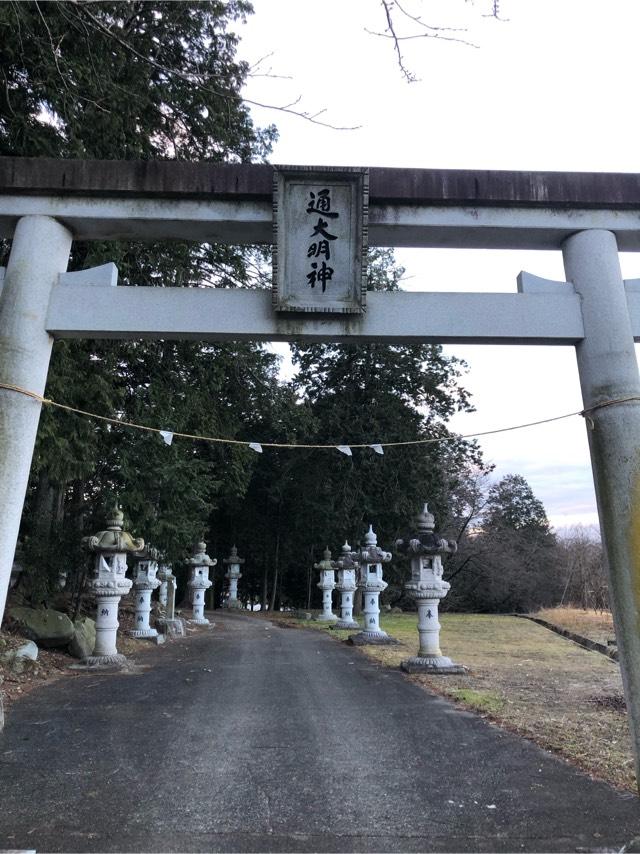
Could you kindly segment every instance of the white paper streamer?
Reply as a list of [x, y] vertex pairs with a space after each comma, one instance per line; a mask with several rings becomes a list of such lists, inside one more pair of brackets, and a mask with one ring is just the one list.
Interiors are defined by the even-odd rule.
[[382, 455], [385, 453], [381, 444], [372, 444], [368, 446], [373, 449], [377, 454]]
[[348, 456], [352, 456], [352, 452], [350, 447], [347, 445], [339, 445], [341, 446], [336, 446], [337, 450], [344, 454]]
[[171, 445], [173, 440], [174, 434], [170, 431], [159, 430], [160, 434], [166, 445]]
[[262, 453], [263, 451], [261, 444], [251, 442], [248, 447], [257, 453]]

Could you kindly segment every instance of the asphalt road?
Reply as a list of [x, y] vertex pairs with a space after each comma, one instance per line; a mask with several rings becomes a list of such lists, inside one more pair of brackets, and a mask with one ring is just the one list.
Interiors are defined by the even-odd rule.
[[0, 740], [0, 849], [83, 852], [430, 851], [617, 851], [640, 831], [639, 801], [592, 780], [524, 740], [508, 734], [420, 689], [399, 673], [371, 664], [359, 651], [314, 631], [284, 629], [241, 615], [216, 613], [216, 627], [201, 635], [150, 650], [139, 662], [146, 667], [141, 673], [109, 675], [83, 674], [50, 684], [14, 704]]

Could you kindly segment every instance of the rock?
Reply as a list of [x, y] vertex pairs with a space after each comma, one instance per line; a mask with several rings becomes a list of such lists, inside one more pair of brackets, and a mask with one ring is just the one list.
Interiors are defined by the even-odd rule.
[[83, 617], [75, 620], [73, 624], [74, 628], [74, 634], [69, 644], [68, 649], [69, 653], [75, 658], [82, 659], [89, 657], [93, 652], [95, 646], [96, 634], [96, 625], [93, 619], [87, 617]]
[[9, 609], [8, 616], [17, 623], [25, 636], [35, 641], [42, 647], [64, 647], [70, 642], [74, 635], [74, 626], [70, 619], [63, 613], [50, 609], [36, 609], [18, 606]]
[[5, 652], [0, 657], [0, 661], [9, 666], [12, 672], [19, 675], [31, 666], [31, 662], [35, 662], [38, 656], [38, 647], [33, 641], [29, 641], [18, 648]]
[[401, 614], [403, 613], [403, 609], [398, 606], [395, 606], [391, 608], [391, 614]]
[[38, 646], [33, 641], [29, 641], [14, 651], [14, 655], [17, 659], [21, 657], [30, 659], [35, 661], [38, 656]]
[[311, 620], [312, 616], [311, 612], [303, 610], [298, 610], [295, 614], [295, 615], [297, 619], [307, 620]]

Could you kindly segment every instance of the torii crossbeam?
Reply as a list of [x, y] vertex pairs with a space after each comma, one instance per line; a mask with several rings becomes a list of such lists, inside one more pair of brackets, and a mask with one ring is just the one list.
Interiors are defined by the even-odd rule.
[[[563, 252], [567, 282], [548, 282], [523, 273], [514, 294], [442, 293], [369, 294], [366, 313], [358, 315], [277, 315], [272, 309], [269, 294], [238, 290], [117, 287], [113, 266], [69, 275], [66, 271], [72, 240], [188, 240], [237, 244], [271, 243], [273, 167], [265, 165], [220, 165], [205, 163], [67, 161], [0, 157], [0, 235], [14, 239], [0, 294], [0, 383], [43, 395], [53, 339], [68, 337], [115, 338], [184, 338], [208, 340], [281, 340], [555, 344], [575, 346], [584, 403], [601, 529], [608, 563], [611, 598], [636, 758], [636, 774], [640, 781], [640, 380], [633, 342], [640, 339], [640, 283], [622, 281], [617, 251], [640, 251], [640, 175], [615, 174], [376, 169], [369, 170], [369, 244], [376, 246], [470, 248], [555, 249]], [[0, 615], [3, 611], [41, 407], [37, 400], [0, 388]]]

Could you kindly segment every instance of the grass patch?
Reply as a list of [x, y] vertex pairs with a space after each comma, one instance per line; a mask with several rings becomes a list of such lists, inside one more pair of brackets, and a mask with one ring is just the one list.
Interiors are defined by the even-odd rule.
[[615, 634], [612, 615], [610, 611], [585, 610], [567, 607], [557, 607], [548, 609], [543, 609], [531, 615], [540, 618], [554, 625], [566, 629], [589, 639], [606, 645], [609, 640], [615, 638]]
[[469, 688], [464, 689], [455, 689], [450, 692], [450, 696], [457, 701], [464, 703], [466, 706], [480, 711], [492, 714], [496, 714], [504, 708], [505, 702], [500, 696], [487, 692], [483, 692]]

